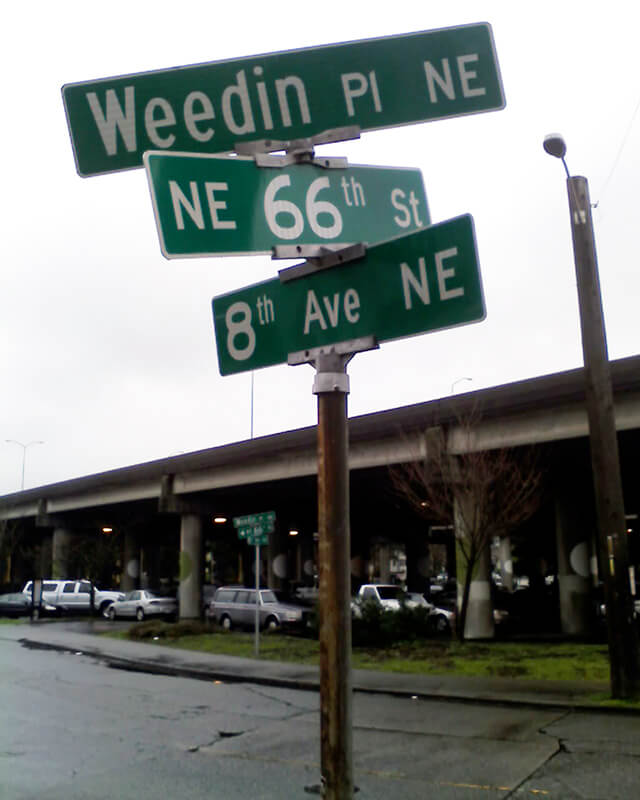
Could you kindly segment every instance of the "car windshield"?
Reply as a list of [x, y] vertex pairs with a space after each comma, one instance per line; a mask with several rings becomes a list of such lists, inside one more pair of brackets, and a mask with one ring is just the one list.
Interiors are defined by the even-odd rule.
[[384, 600], [399, 599], [401, 592], [399, 588], [392, 586], [379, 586], [378, 591], [380, 598]]
[[277, 598], [273, 591], [269, 590], [261, 591], [262, 604], [276, 603], [278, 602]]

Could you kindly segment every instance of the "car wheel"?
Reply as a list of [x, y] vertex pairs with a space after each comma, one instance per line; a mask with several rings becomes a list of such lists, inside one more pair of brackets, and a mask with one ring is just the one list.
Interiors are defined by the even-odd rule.
[[116, 613], [113, 604], [112, 604], [107, 607], [108, 608], [104, 611], [105, 615], [110, 621], [114, 621], [116, 618]]
[[274, 617], [272, 616], [266, 619], [265, 628], [268, 630], [277, 630], [279, 627], [279, 621]]
[[145, 613], [143, 609], [139, 607], [136, 611], [136, 618], [139, 622], [143, 621], [145, 617]]
[[106, 601], [101, 604], [99, 608], [99, 612], [103, 617], [108, 618], [109, 616], [109, 610], [112, 605], [112, 602]]
[[35, 621], [37, 621], [40, 617], [40, 610], [37, 606], [32, 609], [31, 615], [31, 619]]
[[231, 618], [227, 615], [225, 615], [221, 617], [220, 623], [223, 629], [229, 631], [232, 627], [232, 623]]

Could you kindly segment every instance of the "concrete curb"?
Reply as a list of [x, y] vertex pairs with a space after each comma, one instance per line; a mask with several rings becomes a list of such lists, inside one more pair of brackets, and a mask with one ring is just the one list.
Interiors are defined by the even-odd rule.
[[[459, 702], [480, 705], [500, 705], [524, 708], [546, 708], [552, 710], [570, 710], [631, 715], [640, 715], [640, 709], [592, 704], [571, 696], [575, 690], [572, 684], [567, 686], [567, 697], [545, 696], [536, 687], [518, 686], [516, 690], [524, 695], [531, 691], [531, 696], [514, 696], [499, 687], [491, 687], [491, 680], [480, 679], [474, 691], [474, 680], [449, 678], [443, 675], [439, 686], [430, 688], [411, 683], [412, 676], [356, 670], [353, 676], [353, 691], [364, 694], [385, 694], [399, 697], [447, 702]], [[46, 641], [24, 637], [17, 640], [27, 648], [82, 654], [100, 661], [113, 668], [150, 674], [229, 683], [247, 683], [308, 691], [319, 691], [319, 677], [274, 675], [275, 662], [269, 662], [270, 674], [265, 675], [251, 669], [247, 671], [245, 659], [236, 659], [237, 663], [242, 669], [232, 669], [215, 665], [180, 663], [180, 656], [188, 657], [190, 651], [175, 651], [175, 659], [130, 657], [112, 653], [103, 648]], [[557, 694], [557, 684], [553, 684], [553, 695]], [[140, 644], [146, 648], [153, 645]], [[461, 685], [450, 685], [457, 682]]]

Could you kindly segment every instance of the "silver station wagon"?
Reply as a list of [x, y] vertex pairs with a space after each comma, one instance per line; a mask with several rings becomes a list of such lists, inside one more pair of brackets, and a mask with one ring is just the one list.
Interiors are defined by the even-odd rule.
[[216, 592], [209, 606], [209, 617], [215, 619], [218, 624], [228, 630], [234, 627], [252, 627], [255, 623], [256, 599], [259, 604], [259, 623], [261, 627], [268, 629], [276, 629], [280, 627], [296, 627], [303, 626], [306, 622], [309, 609], [299, 606], [280, 602], [273, 591], [269, 589], [262, 589], [258, 592], [254, 589], [238, 587], [221, 587]]

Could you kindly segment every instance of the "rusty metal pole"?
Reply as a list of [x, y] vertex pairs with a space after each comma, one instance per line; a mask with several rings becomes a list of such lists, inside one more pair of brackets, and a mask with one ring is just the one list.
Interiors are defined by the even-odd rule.
[[633, 609], [629, 581], [626, 524], [612, 389], [588, 185], [586, 178], [577, 176], [567, 179], [582, 334], [586, 397], [593, 476], [595, 491], [599, 539], [607, 612], [611, 689], [613, 698], [629, 698], [637, 696], [640, 687], [638, 661], [638, 641], [633, 619]]
[[327, 800], [352, 800], [354, 795], [352, 745], [351, 619], [350, 550], [347, 398], [349, 387], [346, 365], [351, 356], [330, 353], [319, 355], [315, 361], [316, 373], [313, 390], [318, 397], [318, 443], [319, 613], [322, 795]]

